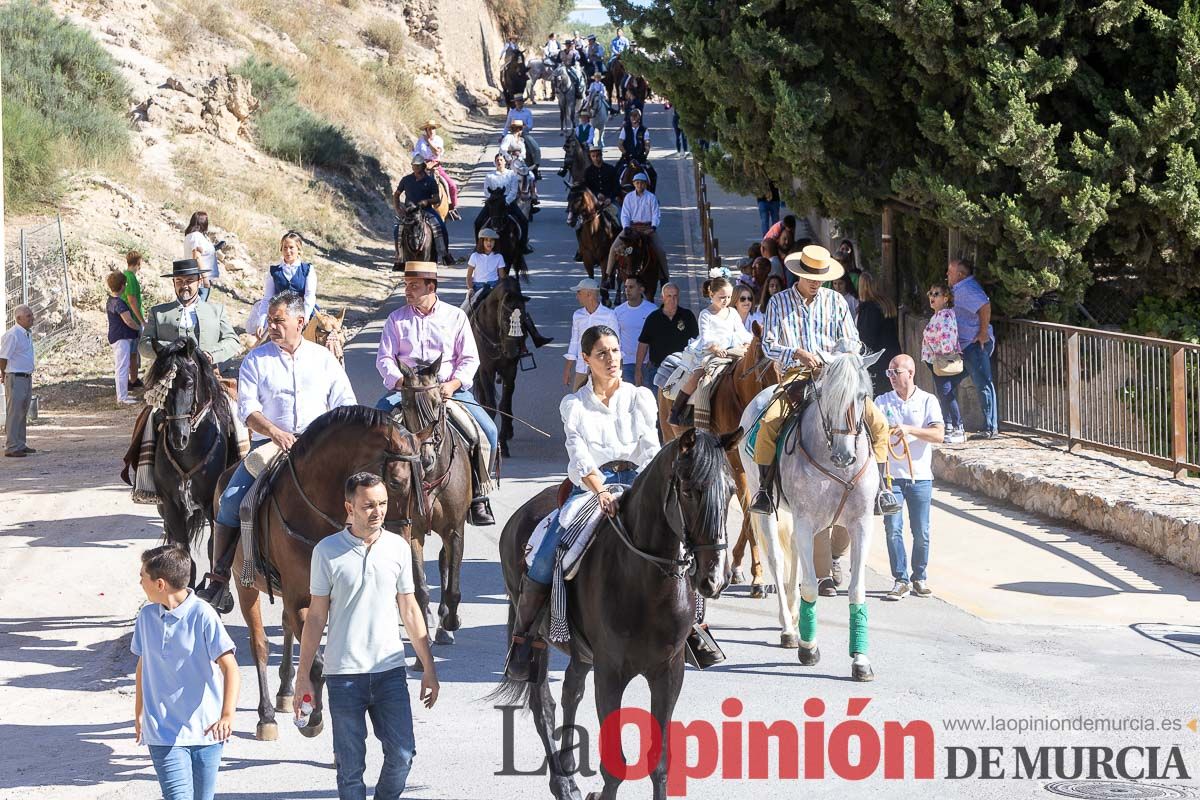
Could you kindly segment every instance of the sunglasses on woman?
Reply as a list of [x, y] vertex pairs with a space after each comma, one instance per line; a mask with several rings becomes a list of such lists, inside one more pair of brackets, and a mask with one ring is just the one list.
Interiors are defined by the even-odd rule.
[[753, 298], [750, 296], [744, 295], [738, 298], [738, 302], [752, 302]]

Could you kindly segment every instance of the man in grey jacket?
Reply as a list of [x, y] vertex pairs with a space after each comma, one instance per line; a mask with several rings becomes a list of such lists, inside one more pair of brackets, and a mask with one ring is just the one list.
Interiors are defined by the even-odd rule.
[[181, 338], [192, 338], [215, 366], [239, 354], [242, 347], [234, 328], [226, 317], [223, 305], [202, 301], [199, 296], [201, 272], [198, 262], [192, 258], [173, 262], [173, 272], [163, 276], [172, 278], [177, 300], [152, 307], [145, 319], [139, 343], [139, 353], [145, 358], [153, 360], [159, 351]]

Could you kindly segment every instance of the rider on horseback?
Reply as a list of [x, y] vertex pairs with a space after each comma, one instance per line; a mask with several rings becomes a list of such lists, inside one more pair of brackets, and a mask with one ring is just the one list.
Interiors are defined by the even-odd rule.
[[599, 43], [595, 34], [591, 34], [587, 37], [588, 43], [585, 52], [589, 64], [593, 66], [588, 75], [604, 73], [606, 69], [605, 52], [603, 44]]
[[238, 381], [238, 416], [250, 430], [252, 455], [243, 460], [230, 479], [218, 502], [213, 537], [213, 571], [206, 576], [206, 584], [196, 593], [223, 614], [234, 607], [229, 585], [232, 564], [241, 532], [241, 524], [251, 522], [240, 515], [243, 500], [256, 480], [246, 462], [252, 462], [260, 471], [280, 454], [287, 452], [312, 421], [333, 408], [355, 405], [357, 401], [345, 370], [329, 350], [303, 338], [305, 307], [303, 296], [289, 290], [273, 297], [269, 305], [267, 327], [269, 341], [250, 351], [240, 365]]
[[582, 76], [579, 64], [581, 60], [581, 54], [576, 48], [576, 41], [568, 40], [565, 47], [560, 54], [560, 64], [565, 67], [577, 98], [582, 96]]
[[441, 162], [445, 149], [444, 140], [436, 133], [437, 123], [432, 118], [424, 123], [421, 136], [417, 138], [412, 154], [414, 156], [420, 155], [426, 160], [427, 168], [434, 170], [446, 183], [449, 191], [449, 212], [456, 220], [457, 196], [458, 191], [456, 183], [445, 170]]
[[[565, 433], [571, 494], [541, 540], [531, 565], [522, 577], [505, 674], [512, 681], [536, 680], [535, 650], [545, 650], [546, 644], [540, 635], [541, 613], [549, 596], [558, 546], [565, 530], [559, 520], [573, 519], [585, 503], [594, 503], [602, 514], [611, 517], [617, 514], [619, 499], [607, 486], [613, 484], [630, 485], [659, 451], [656, 404], [650, 391], [621, 380], [622, 355], [618, 335], [612, 327], [601, 325], [590, 327], [581, 337], [580, 352], [589, 369], [589, 379], [579, 390], [563, 399], [559, 407]], [[701, 659], [702, 668], [723, 659], [718, 648], [715, 652], [701, 643], [702, 634], [696, 625], [688, 640]], [[595, 535], [608, 535], [610, 531], [597, 531]]]
[[[508, 213], [518, 224], [521, 236], [520, 244], [526, 254], [532, 253], [533, 249], [528, 245], [528, 222], [517, 205], [519, 187], [517, 173], [508, 168], [508, 160], [503, 153], [497, 153], [494, 158], [495, 170], [487, 175], [484, 180], [484, 193], [486, 198], [494, 190], [503, 189]], [[488, 209], [485, 203], [474, 221], [475, 231], [481, 230], [488, 221]]]
[[201, 270], [197, 261], [191, 258], [173, 262], [173, 272], [162, 276], [172, 278], [177, 300], [151, 307], [143, 325], [139, 342], [139, 351], [143, 358], [151, 360], [161, 351], [180, 338], [191, 338], [216, 366], [238, 354], [243, 349], [237, 335], [226, 317], [223, 305], [200, 300], [199, 294]]
[[622, 233], [614, 241], [609, 253], [606, 276], [615, 275], [615, 266], [618, 258], [623, 256], [630, 243], [640, 236], [644, 236], [648, 243], [653, 257], [657, 262], [664, 280], [670, 279], [665, 251], [657, 233], [661, 218], [660, 206], [654, 194], [648, 190], [649, 178], [645, 173], [638, 173], [633, 179], [635, 190], [624, 198], [621, 210]]
[[[441, 394], [444, 400], [455, 400], [461, 403], [479, 425], [491, 446], [490, 452], [495, 455], [498, 437], [496, 426], [489, 413], [477, 404], [470, 391], [479, 363], [477, 348], [466, 314], [456, 306], [439, 300], [437, 293], [438, 281], [437, 264], [413, 261], [406, 264], [404, 276], [406, 304], [393, 311], [385, 323], [377, 353], [376, 366], [388, 392], [375, 406], [389, 412], [401, 404], [404, 377], [397, 364], [402, 363], [411, 368], [440, 361]], [[476, 526], [495, 524], [488, 498], [477, 489], [471, 502], [469, 521]], [[478, 474], [481, 467], [476, 458], [471, 459], [475, 488], [490, 482], [489, 476]]]
[[[509, 269], [502, 256], [494, 250], [499, 235], [493, 229], [484, 227], [477, 236], [477, 248], [468, 259], [466, 281], [468, 295], [471, 299], [470, 307], [472, 312], [481, 305], [488, 295], [501, 280], [508, 277]], [[530, 337], [538, 349], [552, 342], [554, 338], [542, 336], [538, 330], [527, 307], [520, 316], [521, 331]]]
[[[773, 514], [776, 508], [771, 493], [775, 478], [778, 438], [794, 406], [792, 397], [802, 397], [814, 372], [830, 359], [837, 343], [842, 340], [859, 341], [859, 335], [844, 298], [821, 284], [843, 276], [844, 269], [822, 246], [810, 245], [784, 259], [787, 269], [799, 278], [794, 286], [773, 296], [768, 304], [763, 342], [763, 352], [777, 364], [781, 374], [780, 389], [758, 422], [753, 461], [760, 467], [760, 487], [749, 510], [762, 514]], [[868, 397], [863, 413], [881, 478], [875, 513], [882, 515], [898, 512], [902, 507], [885, 483], [885, 469], [887, 461], [888, 424], [876, 405]]]
[[537, 168], [533, 163], [532, 142], [527, 142], [524, 136], [525, 124], [521, 119], [513, 119], [510, 125], [510, 131], [501, 139], [500, 151], [506, 158], [508, 166], [512, 167], [518, 158], [532, 169], [534, 179], [531, 189], [532, 199], [530, 204], [534, 207], [531, 211], [531, 215], [537, 211], [536, 207], [540, 205], [540, 201], [538, 197], [537, 182], [539, 178]]
[[[435, 231], [435, 252], [438, 262], [453, 266], [455, 261], [449, 250], [448, 232], [444, 222], [433, 206], [439, 202], [440, 191], [435, 178], [428, 172], [425, 158], [415, 154], [411, 159], [412, 173], [401, 179], [393, 195], [393, 204], [398, 218], [402, 218], [408, 207], [419, 208]], [[400, 259], [400, 246], [399, 242], [400, 224], [398, 219], [395, 229], [397, 256], [397, 263]], [[405, 200], [404, 206], [400, 205], [402, 194]]]
[[622, 128], [618, 136], [619, 147], [622, 153], [622, 157], [618, 164], [618, 169], [622, 171], [631, 160], [635, 160], [649, 177], [649, 182], [652, 189], [657, 187], [657, 175], [655, 170], [648, 160], [651, 145], [649, 132], [642, 122], [642, 112], [634, 107], [629, 114], [629, 118]]

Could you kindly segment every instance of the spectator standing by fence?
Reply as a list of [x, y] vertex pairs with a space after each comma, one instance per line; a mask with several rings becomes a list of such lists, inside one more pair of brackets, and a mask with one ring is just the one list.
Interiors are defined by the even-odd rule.
[[[898, 331], [898, 315], [895, 303], [880, 290], [871, 272], [863, 272], [860, 276], [857, 326], [860, 338], [865, 348], [871, 351], [884, 351], [880, 363], [887, 364], [901, 352]], [[874, 393], [878, 395], [887, 392], [891, 384], [876, 365], [872, 374]]]
[[31, 332], [35, 317], [29, 305], [19, 305], [14, 311], [15, 324], [0, 339], [0, 378], [5, 388], [6, 436], [5, 457], [23, 457], [37, 452], [26, 444], [27, 419], [32, 399], [32, 375], [35, 365], [35, 358]]
[[984, 428], [970, 438], [993, 439], [998, 433], [998, 408], [990, 360], [995, 344], [991, 320], [990, 299], [974, 275], [974, 264], [969, 258], [959, 257], [950, 261], [947, 271], [947, 279], [954, 293], [954, 306], [959, 342], [965, 369], [957, 376], [956, 383], [969, 375], [978, 392], [984, 420]]
[[[126, 255], [127, 264], [123, 274], [127, 282], [121, 297], [129, 307], [133, 317], [140, 329], [145, 320], [142, 291], [137, 275], [142, 265], [142, 257], [139, 251], [131, 251]], [[144, 388], [140, 377], [140, 355], [135, 345], [130, 350], [129, 373], [129, 388]]]
[[[964, 367], [959, 346], [957, 323], [954, 311], [954, 293], [948, 284], [934, 283], [927, 294], [933, 314], [922, 333], [921, 360], [929, 367], [945, 425], [945, 444], [957, 444], [965, 441], [965, 434], [957, 394], [958, 375]], [[958, 372], [950, 375], [955, 368]]]
[[201, 267], [201, 285], [199, 296], [201, 300], [207, 302], [210, 294], [212, 284], [219, 280], [219, 272], [216, 252], [225, 242], [215, 244], [208, 238], [209, 217], [205, 211], [196, 211], [192, 215], [185, 230], [184, 251], [183, 259], [194, 259]]
[[761, 236], [766, 237], [768, 232], [780, 219], [781, 199], [779, 190], [773, 181], [769, 181], [767, 190], [756, 198], [757, 206], [760, 219]]
[[133, 405], [139, 402], [129, 396], [130, 374], [130, 354], [136, 347], [140, 332], [140, 326], [132, 314], [131, 307], [124, 301], [123, 296], [126, 285], [125, 273], [113, 271], [106, 276], [106, 284], [110, 295], [106, 304], [106, 313], [108, 325], [108, 341], [114, 357], [114, 377], [116, 396], [116, 402], [120, 405]]
[[[930, 513], [932, 493], [932, 445], [943, 442], [943, 423], [939, 405], [933, 396], [917, 387], [915, 381], [915, 362], [910, 356], [901, 354], [890, 360], [886, 374], [894, 390], [877, 397], [875, 401], [889, 424], [889, 469], [893, 478], [893, 492], [901, 501], [901, 510], [883, 517], [894, 587], [885, 595], [884, 600], [898, 601], [911, 592], [923, 598], [932, 593], [927, 584], [927, 571], [930, 543]], [[913, 540], [911, 572], [903, 538], [903, 505], [908, 507], [909, 526]]]

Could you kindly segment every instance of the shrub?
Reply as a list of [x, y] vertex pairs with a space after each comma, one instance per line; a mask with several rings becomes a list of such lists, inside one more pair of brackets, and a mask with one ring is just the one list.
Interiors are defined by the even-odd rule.
[[230, 72], [239, 75], [250, 81], [254, 95], [264, 107], [280, 101], [295, 100], [298, 84], [294, 77], [277, 64], [251, 55]]
[[401, 53], [407, 39], [407, 30], [404, 25], [394, 20], [380, 20], [369, 25], [362, 33], [362, 38], [368, 45], [385, 50], [393, 58]]
[[54, 181], [60, 167], [123, 161], [128, 153], [129, 128], [126, 119], [128, 88], [112, 59], [86, 31], [58, 17], [45, 5], [19, 0], [0, 9], [0, 48], [3, 52], [4, 116], [5, 145], [4, 152], [6, 196], [14, 207], [54, 200], [61, 188]]

